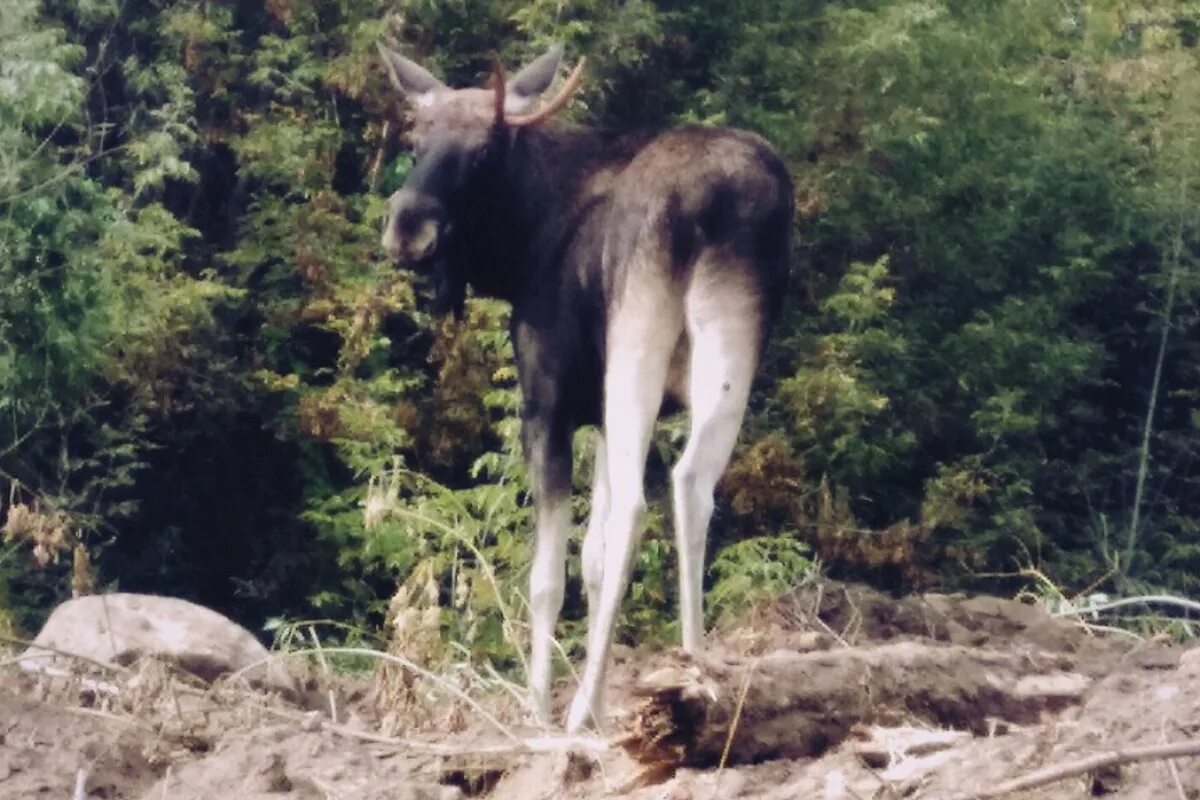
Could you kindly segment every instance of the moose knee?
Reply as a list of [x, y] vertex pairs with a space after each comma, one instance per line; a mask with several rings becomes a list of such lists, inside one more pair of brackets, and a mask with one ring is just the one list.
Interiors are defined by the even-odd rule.
[[557, 609], [561, 608], [565, 592], [564, 587], [565, 580], [552, 575], [534, 573], [531, 577], [530, 586], [530, 603], [533, 608], [540, 609]]
[[585, 584], [591, 589], [598, 589], [602, 582], [604, 555], [603, 527], [601, 522], [595, 529], [589, 530], [584, 540], [581, 554], [582, 568], [582, 576]]
[[[691, 518], [689, 522], [697, 522], [706, 524], [714, 508], [714, 493], [716, 481], [710, 470], [699, 469], [686, 455], [672, 470], [672, 486], [677, 503]], [[702, 537], [706, 534], [703, 528], [697, 528], [694, 535]], [[689, 531], [696, 526], [689, 525]]]

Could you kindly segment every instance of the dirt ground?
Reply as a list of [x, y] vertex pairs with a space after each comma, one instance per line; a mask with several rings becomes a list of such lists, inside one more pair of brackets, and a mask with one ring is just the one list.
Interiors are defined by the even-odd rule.
[[[1039, 606], [995, 598], [928, 595], [897, 600], [860, 587], [828, 583], [800, 590], [753, 614], [739, 626], [714, 633], [703, 658], [622, 650], [612, 671], [607, 736], [577, 741], [522, 725], [512, 697], [473, 695], [471, 704], [433, 684], [411, 683], [407, 717], [392, 693], [365, 679], [324, 681], [318, 669], [301, 677], [306, 691], [288, 700], [231, 683], [204, 688], [179, 678], [162, 664], [144, 664], [119, 673], [47, 678], [0, 666], [0, 798], [104, 798], [108, 800], [334, 798], [365, 800], [445, 800], [473, 796], [505, 800], [628, 798], [632, 800], [782, 800], [951, 799], [977, 797], [1052, 800], [1105, 796], [1143, 800], [1200, 800], [1200, 757], [1193, 755], [1081, 769], [1069, 777], [1020, 791], [1004, 784], [1021, 776], [1071, 765], [1102, 753], [1200, 741], [1200, 650], [1094, 630], [1049, 617]], [[569, 701], [569, 682], [564, 680], [558, 704]], [[471, 683], [446, 677], [472, 695]], [[330, 690], [339, 720], [330, 720]], [[703, 691], [679, 688], [691, 680]]]

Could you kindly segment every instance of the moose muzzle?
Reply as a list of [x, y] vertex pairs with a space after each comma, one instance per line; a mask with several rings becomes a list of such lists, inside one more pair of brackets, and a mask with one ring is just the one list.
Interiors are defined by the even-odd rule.
[[447, 227], [447, 218], [442, 205], [433, 197], [406, 188], [398, 190], [391, 198], [389, 216], [380, 244], [387, 254], [399, 264], [413, 267], [429, 260], [436, 254]]

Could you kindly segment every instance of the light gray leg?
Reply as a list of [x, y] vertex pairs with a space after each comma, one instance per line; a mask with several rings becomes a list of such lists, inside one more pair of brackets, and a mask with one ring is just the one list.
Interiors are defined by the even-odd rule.
[[589, 520], [582, 548], [582, 574], [587, 594], [588, 612], [588, 631], [593, 630], [596, 610], [599, 606], [604, 567], [604, 530], [609, 508], [608, 471], [605, 440], [601, 432], [597, 432], [595, 439], [594, 475]]
[[753, 378], [756, 342], [748, 348], [743, 347], [738, 322], [725, 325], [712, 325], [698, 331], [694, 338], [690, 382], [691, 423], [688, 444], [672, 472], [673, 506], [680, 581], [680, 611], [683, 648], [690, 653], [698, 651], [704, 634], [703, 581], [707, 536], [714, 505], [714, 490], [727, 465], [741, 427]]
[[569, 435], [538, 418], [526, 420], [523, 430], [535, 503], [536, 523], [534, 552], [530, 574], [529, 598], [531, 625], [529, 691], [534, 713], [542, 724], [549, 724], [554, 632], [564, 598], [566, 550], [571, 527], [571, 452]]
[[620, 606], [628, 586], [640, 533], [641, 514], [644, 508], [643, 479], [652, 430], [661, 405], [669, 361], [683, 324], [681, 318], [672, 319], [669, 301], [655, 303], [652, 295], [643, 295], [615, 315], [610, 325], [605, 382], [604, 436], [606, 445], [608, 484], [608, 512], [603, 529], [603, 569], [599, 599], [594, 612], [590, 611], [589, 647], [582, 682], [568, 715], [567, 730], [574, 733], [591, 721], [600, 724], [599, 712], [603, 705], [603, 680]]

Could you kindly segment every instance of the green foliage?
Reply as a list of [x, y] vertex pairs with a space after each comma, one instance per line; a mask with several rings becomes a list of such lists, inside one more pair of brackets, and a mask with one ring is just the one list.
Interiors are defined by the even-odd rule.
[[792, 535], [776, 535], [752, 537], [733, 543], [717, 553], [710, 567], [714, 582], [707, 594], [710, 615], [719, 621], [724, 618], [735, 619], [753, 604], [778, 597], [788, 590], [800, 584], [813, 570], [809, 547]]
[[[815, 274], [807, 286], [819, 313], [789, 325], [796, 369], [779, 383], [778, 399], [788, 412], [806, 470], [847, 489], [853, 515], [874, 529], [906, 520], [937, 535], [937, 546], [921, 556], [1007, 571], [1027, 559], [1070, 563], [1072, 581], [1106, 572], [1115, 557], [1111, 543], [1084, 533], [1100, 517], [1128, 519], [1137, 429], [1130, 422], [1145, 409], [1151, 376], [1137, 374], [1153, 335], [1135, 309], [1151, 301], [1144, 284], [1170, 237], [1154, 233], [1154, 220], [1170, 219], [1138, 199], [1157, 163], [1194, 177], [1186, 159], [1151, 157], [1126, 126], [1148, 95], [1115, 82], [1154, 74], [1156, 114], [1172, 106], [1194, 72], [1195, 53], [1176, 31], [1139, 46], [1100, 31], [1166, 30], [1191, 12], [1146, 13], [1135, 7], [1087, 7], [1066, 18], [1055, 9], [1019, 4], [905, 2], [819, 9], [797, 2], [748, 14], [763, 33], [792, 30], [815, 45], [786, 51], [754, 40], [733, 48], [729, 65], [770, 62], [746, 81], [779, 69], [807, 75], [773, 91], [803, 91], [803, 104], [778, 103], [779, 94], [726, 90], [713, 98], [796, 154], [804, 259]], [[1194, 512], [1175, 513], [1172, 525], [1181, 526]], [[1167, 438], [1178, 445], [1191, 435], [1173, 431]]]
[[[42, 562], [56, 559], [58, 549], [97, 548], [110, 539], [115, 525], [137, 509], [137, 477], [153, 444], [146, 436], [149, 419], [168, 403], [170, 376], [190, 358], [209, 325], [214, 303], [234, 295], [226, 286], [181, 271], [186, 249], [196, 233], [159, 203], [166, 181], [194, 181], [198, 175], [179, 155], [195, 136], [171, 104], [175, 98], [151, 99], [156, 82], [146, 84], [145, 119], [129, 126], [122, 146], [110, 146], [106, 121], [93, 119], [86, 101], [92, 88], [84, 79], [84, 49], [68, 42], [66, 28], [41, 15], [36, 2], [17, 0], [0, 17], [0, 137], [5, 155], [0, 163], [0, 485], [4, 490], [5, 542], [27, 544]], [[49, 588], [8, 572], [0, 576], [10, 597], [19, 582], [38, 600], [13, 600], [21, 614], [44, 607]], [[19, 525], [19, 514], [50, 523]]]
[[887, 414], [891, 402], [880, 384], [881, 370], [907, 356], [905, 337], [889, 315], [896, 291], [888, 285], [888, 260], [885, 255], [874, 263], [851, 263], [837, 290], [823, 300], [820, 309], [831, 328], [811, 341], [812, 356], [794, 375], [781, 381], [778, 395], [792, 415], [792, 431], [809, 468], [824, 472], [834, 470], [843, 481], [869, 482], [877, 480], [912, 447], [914, 438], [910, 431], [898, 430]]
[[[620, 127], [692, 121], [741, 125], [762, 133], [782, 151], [797, 182], [795, 281], [768, 355], [743, 444], [722, 481], [711, 537], [710, 611], [722, 618], [803, 577], [817, 558], [832, 572], [903, 586], [985, 582], [973, 576], [1038, 566], [1072, 587], [1197, 589], [1200, 560], [1197, 288], [1200, 87], [1195, 1], [1052, 4], [899, 0], [868, 2], [597, 2], [269, 0], [264, 3], [10, 1], [0, 13], [0, 515], [0, 603], [26, 628], [67, 588], [66, 559], [31, 573], [31, 554], [92, 554], [101, 584], [179, 592], [256, 622], [320, 613], [361, 630], [417, 631], [422, 657], [439, 658], [429, 632], [513, 668], [521, 657], [531, 509], [519, 448], [519, 402], [502, 304], [473, 299], [461, 325], [429, 318], [423, 280], [386, 263], [376, 244], [388, 197], [411, 168], [405, 119], [376, 62], [375, 42], [389, 37], [454, 84], [482, 82], [497, 56], [512, 66], [555, 40], [592, 59], [585, 90], [566, 116]], [[687, 423], [680, 417], [659, 427], [650, 461], [646, 528], [621, 637], [672, 641], [676, 581], [665, 472], [683, 447]], [[581, 646], [582, 601], [573, 565], [562, 640], [568, 653]], [[585, 523], [592, 456], [584, 432], [576, 446], [576, 522]]]

